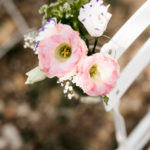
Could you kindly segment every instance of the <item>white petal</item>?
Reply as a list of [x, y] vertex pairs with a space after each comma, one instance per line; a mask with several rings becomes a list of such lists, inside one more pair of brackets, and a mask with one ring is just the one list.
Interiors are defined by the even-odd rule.
[[26, 73], [26, 74], [28, 77], [25, 83], [26, 84], [32, 84], [36, 82], [44, 80], [46, 77], [45, 73], [44, 72], [40, 70], [39, 66], [37, 67]]
[[43, 25], [42, 26], [39, 30], [38, 35], [35, 39], [35, 44], [36, 44], [34, 48], [35, 52], [38, 53], [38, 50], [39, 42], [45, 38], [51, 35], [49, 34], [52, 34], [52, 29], [55, 25], [56, 27], [57, 21], [57, 19], [55, 18], [49, 18], [45, 24]]
[[78, 18], [82, 23], [85, 27], [90, 35], [94, 37], [98, 37], [101, 36], [106, 29], [108, 23], [111, 17], [111, 15], [108, 11], [109, 5], [107, 6], [103, 5], [103, 1], [101, 0], [92, 0], [91, 2], [86, 4], [87, 5], [82, 6], [82, 8], [80, 10], [80, 14]]

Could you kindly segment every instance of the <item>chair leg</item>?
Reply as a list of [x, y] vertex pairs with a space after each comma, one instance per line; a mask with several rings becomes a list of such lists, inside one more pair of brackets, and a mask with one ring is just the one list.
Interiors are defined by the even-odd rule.
[[126, 127], [124, 119], [119, 110], [119, 104], [118, 104], [113, 108], [114, 120], [116, 134], [116, 138], [119, 145], [123, 143], [126, 139], [127, 135], [126, 131]]
[[150, 111], [149, 111], [142, 120], [137, 126], [130, 134], [127, 139], [126, 139], [124, 143], [122, 143], [118, 149], [119, 150], [141, 150], [150, 139]]

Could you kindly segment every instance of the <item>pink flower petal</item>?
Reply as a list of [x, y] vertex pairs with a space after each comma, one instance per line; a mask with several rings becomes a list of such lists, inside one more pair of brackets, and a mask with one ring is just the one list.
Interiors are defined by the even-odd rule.
[[[85, 58], [85, 59], [81, 61], [83, 62], [79, 64], [78, 68], [78, 72], [76, 84], [82, 88], [84, 92], [91, 96], [104, 96], [107, 94], [114, 88], [119, 75], [119, 66], [116, 60], [108, 55], [106, 55], [99, 53], [97, 53], [93, 55]], [[90, 68], [95, 65], [96, 65], [98, 69], [99, 80], [95, 79], [90, 76]]]

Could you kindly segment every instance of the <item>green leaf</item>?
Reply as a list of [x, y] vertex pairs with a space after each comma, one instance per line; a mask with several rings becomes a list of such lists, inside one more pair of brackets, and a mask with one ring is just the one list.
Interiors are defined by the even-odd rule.
[[104, 101], [106, 105], [108, 105], [109, 99], [109, 97], [105, 96], [104, 97]]
[[81, 38], [87, 42], [87, 37], [86, 39], [87, 32], [82, 24], [78, 19], [79, 14], [81, 6], [90, 1], [88, 0], [57, 0], [57, 2], [54, 2], [48, 5], [44, 5], [40, 8], [39, 13], [43, 15], [43, 24], [48, 20], [46, 19], [53, 17], [57, 18], [57, 22], [59, 22], [63, 24], [67, 24], [71, 26], [74, 30], [77, 30], [80, 34]]

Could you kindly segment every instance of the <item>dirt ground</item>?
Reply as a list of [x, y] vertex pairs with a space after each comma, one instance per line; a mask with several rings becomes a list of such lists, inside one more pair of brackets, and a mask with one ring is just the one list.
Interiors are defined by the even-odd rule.
[[[114, 150], [117, 146], [113, 121], [113, 116], [112, 112], [107, 112], [105, 111], [102, 103], [94, 104], [83, 104], [76, 100], [67, 100], [63, 95], [61, 87], [56, 83], [57, 79], [47, 79], [44, 81], [29, 86], [24, 84], [26, 78], [25, 73], [36, 66], [37, 66], [37, 56], [34, 55], [32, 50], [23, 48], [23, 41], [16, 46], [0, 60], [0, 150], [3, 143], [4, 147], [2, 150], [73, 150]], [[120, 109], [125, 118], [128, 135], [147, 112], [150, 107], [150, 65], [148, 65], [122, 98]], [[111, 4], [110, 11], [113, 15], [105, 34], [112, 37], [123, 24], [144, 2], [144, 0], [112, 0], [114, 1], [107, 0], [107, 2]], [[41, 19], [43, 17], [38, 14], [38, 10], [42, 4], [49, 2], [45, 0], [14, 0], [15, 3], [31, 28], [39, 28], [41, 24]], [[16, 27], [7, 13], [4, 8], [0, 4], [0, 44], [5, 43], [16, 29]], [[150, 29], [147, 29], [134, 43], [129, 49], [121, 58], [119, 62], [122, 70], [129, 61], [150, 35]], [[8, 127], [14, 138], [8, 138], [6, 131]], [[150, 142], [143, 148], [146, 150], [150, 146]]]

